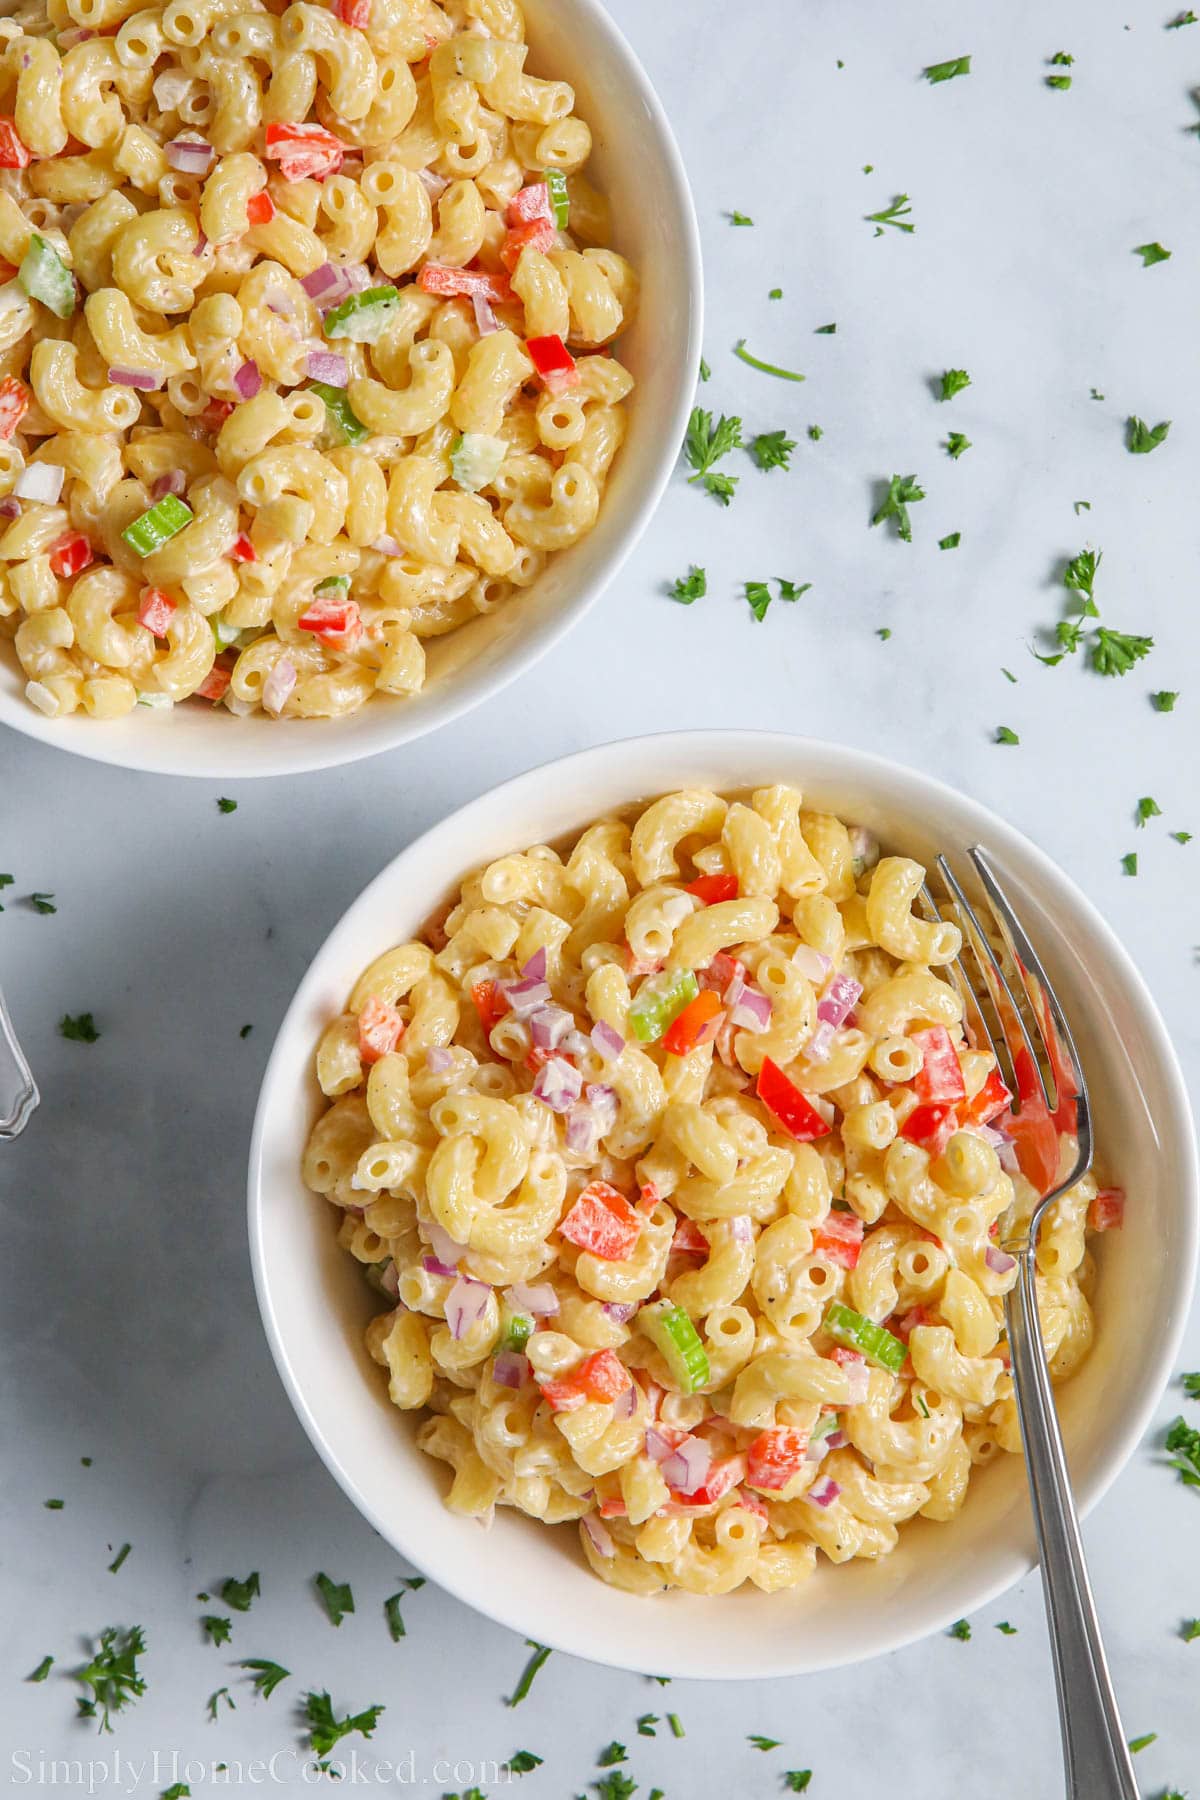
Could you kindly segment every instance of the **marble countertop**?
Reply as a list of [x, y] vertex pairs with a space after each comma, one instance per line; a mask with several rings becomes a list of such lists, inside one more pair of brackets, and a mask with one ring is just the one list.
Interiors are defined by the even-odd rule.
[[[940, 774], [994, 807], [1053, 854], [1114, 924], [1147, 976], [1192, 1076], [1199, 1066], [1194, 858], [1169, 832], [1200, 828], [1200, 699], [1194, 602], [1200, 150], [1191, 88], [1200, 78], [1200, 27], [1164, 30], [1173, 9], [1070, 0], [1000, 9], [972, 0], [892, 7], [610, 1], [672, 113], [694, 186], [707, 259], [707, 405], [799, 440], [789, 471], [758, 472], [744, 455], [728, 511], [678, 478], [615, 589], [534, 671], [466, 722], [371, 764], [298, 779], [225, 786], [129, 776], [5, 734], [0, 742], [0, 867], [14, 875], [0, 922], [0, 977], [45, 1098], [24, 1139], [0, 1150], [0, 1593], [0, 1783], [152, 1795], [185, 1776], [202, 1795], [222, 1761], [256, 1787], [303, 1787], [293, 1694], [328, 1687], [339, 1707], [387, 1704], [371, 1752], [401, 1766], [390, 1782], [432, 1794], [501, 1787], [488, 1768], [523, 1747], [545, 1758], [520, 1789], [534, 1800], [592, 1792], [597, 1752], [614, 1737], [628, 1745], [639, 1796], [777, 1795], [785, 1769], [812, 1768], [812, 1794], [866, 1799], [884, 1770], [919, 1771], [923, 1800], [1061, 1793], [1052, 1679], [1036, 1577], [975, 1620], [970, 1643], [940, 1637], [867, 1667], [794, 1682], [667, 1688], [554, 1655], [518, 1711], [504, 1706], [527, 1654], [521, 1641], [427, 1586], [406, 1599], [407, 1639], [391, 1644], [378, 1609], [404, 1570], [323, 1471], [285, 1400], [259, 1327], [244, 1237], [244, 1163], [257, 1086], [277, 1023], [312, 952], [367, 879], [427, 825], [498, 779], [578, 746], [658, 727], [753, 725], [839, 738]], [[1200, 1784], [1200, 1647], [1180, 1640], [1180, 1619], [1200, 1612], [1199, 1501], [1165, 1467], [1149, 1439], [1086, 1528], [1093, 1573], [1129, 1734], [1160, 1734], [1136, 1762], [1146, 1795]], [[1034, 662], [1029, 643], [1061, 615], [1063, 563], [1087, 543], [1105, 552], [1096, 592], [1107, 624], [1155, 638], [1153, 654], [1122, 680]], [[76, 1722], [71, 1670], [101, 1627], [144, 1625], [148, 1691], [105, 1738]], [[222, 1649], [202, 1641], [196, 1593], [259, 1570], [263, 1594]], [[920, 478], [911, 545], [869, 525], [880, 482], [896, 471]], [[812, 589], [754, 623], [741, 584], [781, 574]], [[333, 1631], [309, 1585], [318, 1568], [352, 1584], [360, 1610]], [[295, 1678], [263, 1703], [232, 1658], [279, 1659]], [[756, 374], [731, 355], [743, 336], [755, 353], [807, 373], [803, 387]], [[1127, 415], [1173, 426], [1152, 456], [1126, 453]], [[684, 609], [663, 590], [693, 563], [707, 568], [708, 596]], [[900, 193], [911, 195], [912, 236], [863, 222]], [[90, 1008], [102, 1035], [92, 1046], [62, 1040], [56, 1021]], [[969, 51], [971, 76], [930, 87], [921, 67]], [[687, 1736], [638, 1736], [638, 1714], [677, 1712]], [[948, 366], [968, 369], [972, 386], [943, 405], [932, 384]], [[1072, 52], [1070, 92], [1047, 89], [1048, 57]], [[1156, 239], [1172, 259], [1146, 269], [1133, 247]], [[973, 441], [958, 461], [942, 449], [950, 428]], [[1133, 813], [1143, 795], [1163, 810], [1139, 831]], [[57, 1659], [44, 1685], [23, 1680], [46, 1653]], [[1173, 713], [1152, 709], [1158, 689], [1180, 690]], [[52, 917], [28, 905], [33, 890], [55, 895]], [[1182, 1366], [1200, 1366], [1196, 1324]], [[748, 1733], [783, 1740], [759, 1754]]]

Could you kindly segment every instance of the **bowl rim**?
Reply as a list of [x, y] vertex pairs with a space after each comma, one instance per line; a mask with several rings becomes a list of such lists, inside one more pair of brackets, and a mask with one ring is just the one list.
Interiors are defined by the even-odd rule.
[[[1109, 1456], [1074, 1486], [1078, 1515], [1085, 1519], [1127, 1467], [1163, 1399], [1188, 1322], [1200, 1247], [1200, 1157], [1190, 1099], [1177, 1053], [1150, 987], [1113, 929], [1071, 877], [1031, 839], [972, 796], [930, 774], [854, 746], [786, 733], [730, 728], [656, 733], [614, 740], [539, 763], [470, 800], [430, 826], [386, 864], [342, 913], [308, 964], [279, 1026], [262, 1078], [253, 1126], [248, 1167], [248, 1235], [256, 1297], [273, 1360], [295, 1411], [323, 1463], [358, 1511], [384, 1539], [457, 1599], [498, 1624], [584, 1660], [641, 1673], [644, 1663], [633, 1644], [625, 1654], [591, 1654], [581, 1624], [580, 1641], [538, 1628], [535, 1601], [528, 1617], [490, 1600], [458, 1578], [453, 1565], [427, 1570], [420, 1544], [403, 1542], [403, 1530], [365, 1499], [353, 1474], [328, 1444], [295, 1376], [270, 1291], [265, 1255], [262, 1165], [278, 1069], [330, 944], [370, 908], [374, 894], [405, 867], [418, 867], [431, 839], [467, 834], [475, 818], [492, 820], [516, 791], [522, 799], [552, 770], [560, 784], [635, 752], [649, 772], [663, 753], [700, 764], [717, 757], [733, 765], [740, 754], [821, 761], [825, 779], [872, 780], [896, 777], [917, 784], [934, 805], [946, 799], [975, 813], [991, 847], [1013, 845], [1032, 862], [1056, 899], [1066, 898], [1089, 929], [1134, 1004], [1153, 1046], [1167, 1099], [1160, 1122], [1180, 1153], [1180, 1253], [1173, 1266], [1167, 1329], [1144, 1361], [1145, 1378], [1140, 1402], [1125, 1413]], [[665, 1675], [686, 1679], [737, 1680], [772, 1679], [855, 1665], [907, 1646], [946, 1628], [962, 1610], [974, 1613], [994, 1601], [1037, 1566], [1037, 1555], [1014, 1544], [995, 1577], [955, 1608], [911, 1627], [901, 1621], [882, 1634], [864, 1654], [797, 1655], [793, 1664], [766, 1659], [735, 1669], [704, 1667], [703, 1633], [696, 1633], [699, 1649], [655, 1659]], [[647, 795], [664, 791], [651, 779]]]
[[695, 381], [701, 353], [704, 309], [703, 257], [697, 212], [684, 161], [666, 109], [636, 51], [600, 0], [557, 0], [583, 19], [587, 30], [605, 38], [625, 66], [626, 104], [643, 106], [660, 143], [664, 193], [671, 198], [682, 243], [682, 288], [687, 298], [687, 337], [681, 364], [683, 372], [672, 406], [664, 411], [662, 433], [673, 447], [630, 503], [628, 516], [611, 559], [529, 637], [518, 634], [490, 667], [469, 662], [455, 674], [444, 708], [408, 726], [409, 707], [403, 702], [379, 711], [376, 731], [357, 737], [338, 735], [335, 720], [306, 721], [313, 731], [272, 749], [264, 734], [264, 747], [256, 745], [251, 766], [219, 753], [220, 735], [214, 732], [214, 750], [184, 762], [164, 751], [171, 739], [153, 732], [143, 734], [145, 748], [130, 749], [104, 732], [104, 721], [93, 721], [96, 740], [66, 741], [58, 724], [0, 685], [0, 724], [65, 754], [142, 774], [199, 779], [243, 780], [312, 773], [366, 760], [415, 742], [463, 718], [531, 670], [601, 599], [640, 542], [673, 473], [695, 398]]

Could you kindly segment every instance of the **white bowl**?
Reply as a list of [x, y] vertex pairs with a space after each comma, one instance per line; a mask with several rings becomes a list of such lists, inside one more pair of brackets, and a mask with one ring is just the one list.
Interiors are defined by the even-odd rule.
[[291, 1401], [330, 1471], [380, 1534], [458, 1598], [526, 1636], [589, 1659], [641, 1671], [720, 1679], [790, 1675], [862, 1660], [896, 1648], [976, 1610], [1028, 1572], [1035, 1559], [1022, 1460], [1006, 1455], [974, 1475], [964, 1512], [946, 1525], [916, 1519], [902, 1528], [898, 1550], [876, 1563], [820, 1564], [811, 1582], [784, 1594], [634, 1597], [602, 1584], [586, 1569], [573, 1525], [550, 1529], [502, 1508], [490, 1533], [443, 1509], [444, 1469], [415, 1448], [413, 1419], [396, 1411], [360, 1339], [374, 1304], [358, 1267], [336, 1244], [328, 1203], [305, 1191], [298, 1174], [301, 1149], [321, 1103], [312, 1070], [315, 1043], [365, 965], [385, 948], [410, 935], [471, 868], [513, 849], [556, 840], [617, 806], [697, 782], [726, 792], [780, 780], [799, 784], [813, 804], [869, 826], [890, 846], [926, 861], [980, 842], [992, 852], [1071, 1019], [1090, 1082], [1104, 1167], [1131, 1195], [1124, 1229], [1097, 1242], [1096, 1346], [1077, 1377], [1058, 1392], [1078, 1501], [1086, 1511], [1113, 1481], [1147, 1427], [1174, 1363], [1190, 1300], [1197, 1243], [1197, 1164], [1187, 1096], [1165, 1027], [1136, 968], [1097, 912], [1039, 849], [986, 809], [933, 779], [855, 750], [783, 736], [729, 731], [648, 737], [589, 750], [515, 779], [463, 808], [404, 851], [367, 888], [320, 949], [284, 1020], [265, 1075], [254, 1129], [249, 1178], [250, 1232], [258, 1296], [273, 1352]]
[[81, 714], [48, 720], [24, 699], [25, 680], [10, 646], [0, 643], [0, 722], [52, 745], [95, 760], [148, 772], [221, 779], [297, 773], [358, 760], [419, 738], [477, 706], [536, 662], [594, 603], [627, 557], [652, 515], [674, 465], [693, 400], [701, 339], [702, 283], [699, 235], [684, 168], [662, 105], [633, 52], [598, 0], [524, 0], [533, 71], [568, 80], [576, 90], [579, 113], [593, 129], [594, 147], [590, 170], [611, 201], [616, 246], [635, 266], [642, 281], [638, 315], [620, 341], [620, 355], [638, 381], [628, 406], [628, 432], [606, 488], [597, 525], [576, 547], [553, 558], [534, 588], [503, 607], [427, 644], [428, 685], [409, 701], [378, 697], [344, 720], [272, 720], [259, 713], [242, 719], [198, 705], [161, 711], [139, 708], [121, 720], [98, 721]]

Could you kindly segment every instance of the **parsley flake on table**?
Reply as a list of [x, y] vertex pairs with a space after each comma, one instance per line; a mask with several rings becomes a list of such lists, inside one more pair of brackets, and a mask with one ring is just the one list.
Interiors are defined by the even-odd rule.
[[1192, 841], [1193, 834], [1187, 831], [1176, 831], [1169, 834], [1172, 839], [1181, 845], [1185, 845]]
[[1173, 252], [1166, 249], [1158, 242], [1150, 242], [1134, 247], [1133, 253], [1141, 255], [1143, 267], [1147, 268], [1170, 259]]
[[1171, 424], [1170, 420], [1161, 421], [1152, 428], [1135, 415], [1130, 415], [1126, 422], [1127, 432], [1126, 447], [1131, 454], [1148, 454], [1165, 441], [1168, 435]]
[[223, 814], [229, 814], [236, 811], [238, 804], [235, 800], [225, 797], [219, 797], [216, 802], [218, 810]]
[[956, 461], [967, 449], [972, 447], [971, 441], [961, 432], [952, 431], [948, 435], [945, 447], [948, 455]]
[[630, 1776], [618, 1769], [614, 1769], [605, 1776], [594, 1783], [599, 1800], [629, 1800], [636, 1790], [637, 1784]]
[[1131, 877], [1136, 877], [1138, 873], [1138, 856], [1135, 851], [1122, 856], [1121, 861], [1122, 870], [1125, 875]]
[[25, 1679], [30, 1682], [43, 1683], [47, 1678], [55, 1660], [52, 1655], [47, 1654], [30, 1674]]
[[778, 287], [769, 290], [768, 298], [772, 300], [778, 300], [783, 298], [783, 289]]
[[221, 1599], [231, 1608], [240, 1612], [248, 1612], [252, 1602], [261, 1592], [258, 1572], [253, 1572], [242, 1582], [230, 1576], [223, 1581], [219, 1590]]
[[685, 459], [695, 472], [687, 478], [691, 484], [702, 482], [708, 492], [723, 504], [728, 505], [738, 478], [714, 472], [714, 465], [731, 451], [742, 445], [741, 418], [721, 415], [715, 425], [710, 412], [696, 406], [691, 413], [684, 445]]
[[1156, 1741], [1158, 1735], [1155, 1731], [1128, 1741], [1128, 1748], [1133, 1755], [1148, 1747]]
[[1200, 1400], [1200, 1372], [1188, 1372], [1181, 1375], [1181, 1385], [1188, 1398]]
[[970, 1623], [964, 1618], [960, 1618], [950, 1629], [948, 1633], [951, 1637], [963, 1642], [969, 1641], [972, 1635]]
[[876, 526], [893, 517], [897, 522], [897, 532], [900, 539], [907, 542], [912, 542], [911, 520], [908, 511], [908, 505], [924, 500], [926, 494], [919, 486], [915, 475], [902, 476], [893, 474], [890, 480], [887, 495], [871, 518], [871, 525]]
[[797, 1793], [807, 1792], [812, 1778], [812, 1770], [791, 1770], [785, 1772], [783, 1777], [785, 1788], [789, 1791]]
[[241, 1027], [239, 1033], [239, 1038], [245, 1040], [251, 1033], [253, 1028], [252, 1024], [247, 1023]]
[[309, 1691], [304, 1698], [305, 1715], [309, 1728], [309, 1741], [311, 1750], [319, 1756], [327, 1754], [344, 1737], [356, 1731], [367, 1738], [371, 1737], [385, 1708], [382, 1704], [370, 1707], [355, 1715], [348, 1715], [340, 1719], [335, 1717], [329, 1693]]
[[744, 339], [739, 339], [734, 347], [734, 353], [740, 360], [756, 370], [772, 376], [794, 382], [802, 382], [807, 378], [802, 374], [760, 359], [747, 350]]
[[814, 335], [833, 335], [837, 333], [837, 324], [834, 322], [815, 329]]
[[534, 1640], [525, 1639], [526, 1644], [532, 1652], [513, 1694], [506, 1703], [513, 1708], [527, 1697], [535, 1678], [552, 1653], [550, 1647], [539, 1644]]
[[54, 903], [55, 897], [53, 893], [35, 893], [30, 895], [30, 903], [34, 910], [40, 914], [47, 915], [55, 914], [58, 909]]
[[223, 1699], [228, 1710], [236, 1710], [236, 1705], [227, 1687], [221, 1687], [209, 1696], [206, 1706], [210, 1722], [216, 1722]]
[[1188, 1425], [1180, 1415], [1170, 1424], [1165, 1439], [1165, 1449], [1169, 1452], [1178, 1452], [1169, 1465], [1179, 1473], [1185, 1485], [1200, 1487], [1200, 1431]]
[[941, 374], [939, 400], [947, 401], [971, 385], [971, 379], [967, 371], [960, 369], [947, 369]]
[[280, 1683], [290, 1677], [290, 1671], [273, 1661], [262, 1658], [243, 1659], [238, 1666], [250, 1672], [255, 1689], [264, 1699], [268, 1699]]
[[959, 547], [961, 540], [961, 532], [956, 531], [937, 541], [939, 549], [943, 551]]
[[1092, 651], [1092, 665], [1098, 673], [1108, 676], [1124, 675], [1133, 667], [1134, 663], [1148, 655], [1154, 644], [1153, 637], [1122, 633], [1103, 626], [1097, 629]]
[[97, 1042], [101, 1035], [95, 1024], [93, 1014], [89, 1011], [75, 1016], [65, 1015], [60, 1021], [58, 1026], [59, 1034], [65, 1039], [91, 1044]]
[[1045, 78], [1045, 83], [1048, 88], [1058, 91], [1065, 91], [1070, 89], [1072, 85], [1072, 78], [1068, 75], [1050, 75]]
[[[163, 1790], [159, 1800], [190, 1800], [191, 1790], [189, 1785], [181, 1781]], [[225, 1765], [217, 1765], [223, 1768]]]
[[667, 1721], [673, 1737], [680, 1739], [684, 1738], [686, 1733], [677, 1713], [669, 1713], [667, 1716]]
[[1135, 816], [1136, 825], [1140, 828], [1144, 828], [1149, 819], [1161, 815], [1161, 809], [1157, 803], [1152, 797], [1147, 796], [1138, 799]]
[[882, 641], [886, 641], [890, 639], [892, 635], [892, 629], [889, 627], [882, 627], [876, 629], [876, 634]]
[[92, 1690], [91, 1698], [77, 1698], [78, 1716], [99, 1719], [98, 1730], [112, 1732], [111, 1715], [122, 1710], [146, 1691], [145, 1679], [137, 1665], [137, 1659], [145, 1650], [145, 1635], [140, 1627], [125, 1628], [113, 1626], [101, 1631], [98, 1647], [89, 1663], [75, 1672], [75, 1679]]
[[1008, 669], [1002, 665], [1001, 672], [1010, 683], [1016, 685], [1017, 683], [1017, 677]]
[[1018, 734], [1007, 726], [1001, 726], [996, 729], [995, 740], [997, 744], [1014, 746], [1020, 744], [1020, 739]]
[[[394, 1643], [407, 1635], [401, 1611], [404, 1593], [399, 1591], [386, 1599], [384, 1603], [384, 1611], [390, 1637]], [[425, 1577], [401, 1577], [402, 1588], [408, 1592], [415, 1592], [425, 1585]]]
[[519, 1750], [512, 1755], [502, 1767], [511, 1774], [522, 1774], [530, 1772], [537, 1767], [542, 1765], [544, 1759], [529, 1750]]
[[323, 1572], [318, 1572], [314, 1579], [314, 1584], [317, 1589], [331, 1623], [336, 1627], [340, 1626], [344, 1616], [355, 1612], [355, 1604], [351, 1588], [348, 1583], [336, 1583]]
[[[745, 594], [754, 618], [760, 622], [764, 619], [772, 601], [769, 583], [764, 581], [749, 581], [744, 584]], [[812, 587], [811, 582], [797, 584], [786, 578], [775, 577], [780, 599], [786, 602], [795, 602]]]
[[597, 1766], [606, 1768], [628, 1760], [628, 1755], [626, 1747], [614, 1739], [597, 1757]]
[[65, 1502], [60, 1498], [52, 1498], [44, 1501], [43, 1505], [45, 1509], [55, 1511], [64, 1509]]
[[668, 590], [671, 598], [681, 604], [688, 605], [693, 604], [697, 599], [705, 596], [707, 591], [706, 571], [702, 568], [692, 564], [686, 576], [677, 578]]
[[1077, 518], [1081, 512], [1091, 510], [1091, 503], [1086, 500], [1076, 500], [1073, 504], [1073, 510]]
[[647, 1713], [639, 1716], [636, 1722], [638, 1734], [650, 1737], [656, 1736], [656, 1727], [660, 1720], [659, 1716], [651, 1713]]
[[811, 441], [816, 442], [820, 440], [823, 435], [823, 428], [817, 424], [808, 425], [807, 434]]
[[1069, 560], [1063, 574], [1063, 584], [1069, 589], [1084, 596], [1083, 613], [1089, 616], [1099, 616], [1094, 600], [1094, 584], [1104, 552], [1085, 549]]
[[757, 435], [750, 444], [750, 451], [760, 470], [767, 471], [776, 468], [788, 469], [792, 451], [797, 447], [796, 441], [789, 438], [783, 429]]
[[997, 1622], [996, 1629], [1005, 1635], [1016, 1635], [1018, 1629], [1006, 1621]]
[[1180, 691], [1159, 690], [1151, 694], [1150, 698], [1154, 710], [1161, 713], [1168, 713], [1173, 711]]
[[711, 369], [705, 358], [701, 357], [699, 365], [698, 375], [701, 382], [708, 382], [711, 378]]
[[231, 1637], [231, 1621], [227, 1618], [215, 1615], [203, 1615], [200, 1620], [201, 1627], [206, 1637], [213, 1645], [218, 1646], [229, 1642]]
[[758, 1750], [765, 1753], [782, 1745], [782, 1740], [776, 1740], [760, 1734], [748, 1734], [746, 1741]]
[[734, 226], [747, 227], [753, 225], [754, 221], [748, 216], [734, 209], [729, 215], [730, 223]]
[[[1183, 1641], [1190, 1642], [1200, 1639], [1200, 1617], [1182, 1621], [1179, 1634]], [[36, 1679], [40, 1678], [36, 1674], [29, 1679]]]
[[1189, 9], [1180, 13], [1166, 24], [1165, 29], [1171, 30], [1178, 29], [1184, 26], [1198, 22], [1197, 14], [1193, 10]]
[[875, 236], [883, 236], [885, 226], [890, 226], [901, 232], [911, 234], [915, 232], [915, 225], [907, 221], [908, 215], [912, 212], [908, 194], [900, 194], [895, 197], [890, 206], [870, 215], [864, 215], [866, 222], [873, 222], [876, 227]]
[[965, 55], [925, 67], [922, 72], [923, 77], [932, 85], [940, 83], [962, 76], [968, 75], [971, 71], [971, 55]]
[[129, 1555], [132, 1547], [130, 1543], [126, 1542], [119, 1549], [112, 1563], [108, 1565], [108, 1572], [116, 1574], [120, 1569]]

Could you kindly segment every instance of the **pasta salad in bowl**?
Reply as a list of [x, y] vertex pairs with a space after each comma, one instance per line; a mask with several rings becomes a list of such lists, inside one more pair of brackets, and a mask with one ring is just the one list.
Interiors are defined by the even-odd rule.
[[[868, 1620], [871, 1649], [917, 1634], [941, 1606], [957, 1615], [1028, 1561], [1017, 1426], [1002, 1312], [1016, 1265], [997, 1240], [1028, 1215], [1072, 1150], [1073, 1118], [1013, 1102], [992, 1053], [971, 1042], [953, 973], [959, 930], [921, 916], [922, 842], [876, 791], [868, 757], [732, 736], [643, 742], [641, 766], [664, 778], [639, 799], [629, 745], [584, 754], [477, 803], [474, 869], [428, 884], [406, 935], [349, 972], [339, 941], [317, 999], [311, 976], [283, 1032], [294, 1077], [302, 1022], [312, 1032], [303, 1181], [322, 1201], [306, 1290], [336, 1245], [358, 1271], [363, 1353], [342, 1381], [368, 1381], [361, 1403], [378, 1450], [403, 1432], [393, 1408], [415, 1416], [403, 1439], [404, 1495], [370, 1516], [424, 1566], [446, 1578], [406, 1509], [444, 1497], [450, 1520], [496, 1521], [526, 1515], [514, 1552], [539, 1570], [524, 1611], [507, 1596], [487, 1607], [541, 1639], [583, 1649], [562, 1606], [586, 1570], [606, 1584], [607, 1659], [661, 1665], [685, 1673], [742, 1673], [783, 1670], [837, 1660], [839, 1606]], [[1132, 1183], [1128, 1229], [1122, 1190], [1088, 1178], [1056, 1202], [1038, 1246], [1039, 1294], [1051, 1365], [1082, 1463], [1085, 1502], [1115, 1467], [1085, 1397], [1112, 1377], [1141, 1189]], [[261, 1194], [263, 1138], [280, 1075], [272, 1063], [260, 1112], [252, 1186], [260, 1292], [285, 1374], [305, 1401], [294, 1327], [282, 1342], [267, 1244], [280, 1206], [299, 1207], [294, 1167], [267, 1213]], [[719, 1596], [721, 1632], [760, 1634], [747, 1670], [688, 1650], [677, 1607], [691, 1596]], [[918, 777], [889, 771], [889, 784], [952, 845], [952, 808], [976, 810]], [[331, 1419], [308, 1416], [320, 1447], [360, 1501], [363, 1473], [330, 1444]], [[572, 779], [597, 802], [589, 819], [566, 813]], [[1177, 1226], [1191, 1278], [1192, 1190]], [[1147, 1404], [1145, 1374], [1123, 1373], [1135, 1412]], [[1005, 856], [1005, 828], [985, 817], [977, 834]], [[465, 845], [464, 814], [430, 835]], [[354, 978], [331, 996], [332, 963]], [[445, 1475], [413, 1472], [422, 1450]]]
[[[531, 659], [597, 592], [644, 522], [678, 445], [696, 353], [689, 315], [699, 306], [693, 218], [668, 129], [629, 53], [597, 7], [533, 0], [533, 62], [517, 0], [294, 0], [288, 5], [176, 0], [135, 11], [107, 0], [25, 0], [1, 29], [7, 119], [0, 111], [0, 254], [8, 263], [0, 329], [0, 705], [8, 721], [88, 754], [181, 772], [260, 772], [341, 760], [431, 729]], [[673, 346], [649, 371], [642, 419], [640, 341]]]

